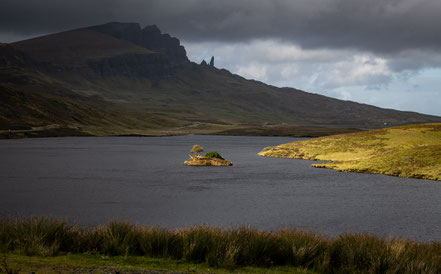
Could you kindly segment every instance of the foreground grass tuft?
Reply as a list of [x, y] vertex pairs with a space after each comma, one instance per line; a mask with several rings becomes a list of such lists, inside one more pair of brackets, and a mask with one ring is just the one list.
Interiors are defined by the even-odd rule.
[[384, 174], [403, 177], [420, 178], [436, 180], [441, 180], [441, 124], [420, 124], [375, 130], [323, 137], [280, 145], [275, 147], [263, 149], [258, 155], [270, 157], [297, 158], [303, 159], [327, 161], [332, 162], [314, 164], [313, 167], [330, 168], [342, 171]]
[[141, 256], [148, 258], [169, 259], [189, 263], [204, 264], [210, 267], [219, 267], [232, 270], [241, 267], [295, 267], [319, 272], [404, 273], [441, 273], [441, 243], [419, 243], [402, 239], [386, 239], [366, 234], [344, 234], [334, 238], [324, 237], [318, 234], [291, 229], [286, 229], [270, 232], [247, 227], [231, 228], [225, 229], [206, 226], [200, 226], [176, 230], [135, 225], [122, 221], [113, 221], [104, 226], [93, 228], [80, 227], [60, 220], [44, 217], [33, 217], [19, 220], [0, 219], [0, 251], [6, 254], [32, 255], [48, 258], [65, 254], [96, 254], [100, 256], [120, 257]]

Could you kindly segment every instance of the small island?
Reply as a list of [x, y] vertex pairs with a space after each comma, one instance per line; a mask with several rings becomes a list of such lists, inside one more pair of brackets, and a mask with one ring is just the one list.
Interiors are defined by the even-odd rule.
[[186, 165], [197, 166], [232, 166], [232, 162], [226, 160], [217, 152], [216, 151], [210, 152], [202, 156], [199, 153], [203, 151], [204, 149], [198, 145], [194, 145], [192, 149], [190, 151], [191, 154], [189, 159], [183, 163]]

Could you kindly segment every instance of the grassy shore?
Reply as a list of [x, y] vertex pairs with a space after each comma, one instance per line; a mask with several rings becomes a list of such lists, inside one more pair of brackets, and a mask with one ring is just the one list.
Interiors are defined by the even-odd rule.
[[222, 272], [227, 270], [257, 272], [283, 271], [304, 273], [308, 271], [322, 273], [336, 272], [343, 273], [398, 273], [441, 273], [441, 243], [419, 243], [402, 239], [387, 239], [365, 234], [344, 234], [334, 238], [325, 237], [318, 234], [292, 229], [286, 229], [270, 232], [245, 227], [224, 229], [215, 227], [201, 226], [175, 230], [133, 225], [127, 222], [111, 222], [103, 226], [92, 228], [79, 227], [60, 220], [42, 217], [34, 217], [18, 220], [0, 219], [0, 247], [6, 267], [13, 268], [24, 265], [26, 271], [36, 266], [55, 268], [59, 267], [76, 268], [88, 268], [119, 267], [119, 269], [186, 270], [191, 270], [203, 272], [214, 271]]
[[299, 158], [303, 159], [327, 161], [332, 162], [314, 164], [313, 167], [330, 168], [341, 171], [388, 174], [395, 176], [441, 180], [441, 124], [420, 124], [389, 128], [323, 137], [266, 148], [258, 155], [270, 157]]
[[[150, 258], [143, 256], [136, 256], [132, 255], [126, 256], [107, 256], [99, 254], [84, 253], [80, 254], [67, 254], [52, 256], [44, 256], [36, 255], [30, 256], [24, 255], [19, 252], [11, 252], [7, 253], [0, 253], [0, 273], [86, 273], [187, 273], [232, 273], [231, 269], [211, 266], [206, 263], [190, 263], [180, 260], [165, 258]], [[312, 271], [290, 266], [277, 266], [269, 268], [255, 267], [238, 267], [234, 269], [234, 273], [289, 273], [300, 274], [317, 273]]]

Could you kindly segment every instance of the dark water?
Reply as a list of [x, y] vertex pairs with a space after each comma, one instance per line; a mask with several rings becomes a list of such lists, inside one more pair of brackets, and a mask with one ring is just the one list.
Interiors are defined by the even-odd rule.
[[[288, 159], [264, 158], [256, 155], [263, 147], [293, 141], [293, 138], [265, 137], [188, 136], [155, 138], [127, 137], [83, 138], [57, 138], [6, 140], [0, 140], [0, 216], [52, 215], [85, 225], [102, 224], [112, 219], [124, 219], [140, 224], [146, 224], [173, 228], [201, 224], [232, 226], [246, 224], [264, 229], [275, 229], [283, 227], [294, 227], [321, 232], [331, 235], [347, 232], [367, 232], [388, 236], [401, 236], [426, 241], [441, 240], [441, 182], [399, 178], [387, 176], [336, 172], [332, 170], [311, 168], [311, 161]], [[188, 152], [193, 144], [199, 144], [208, 151], [215, 150], [234, 163], [234, 167], [189, 167], [182, 164], [188, 157]]]

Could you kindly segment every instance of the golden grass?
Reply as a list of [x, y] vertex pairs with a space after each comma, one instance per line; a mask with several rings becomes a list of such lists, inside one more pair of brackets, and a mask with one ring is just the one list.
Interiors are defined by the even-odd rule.
[[403, 126], [390, 128], [323, 137], [280, 145], [262, 150], [258, 155], [269, 157], [297, 158], [304, 159], [326, 161], [331, 162], [314, 164], [313, 167], [328, 168], [343, 171], [384, 174], [403, 177], [420, 178], [435, 180], [441, 180], [441, 124], [424, 124]]

